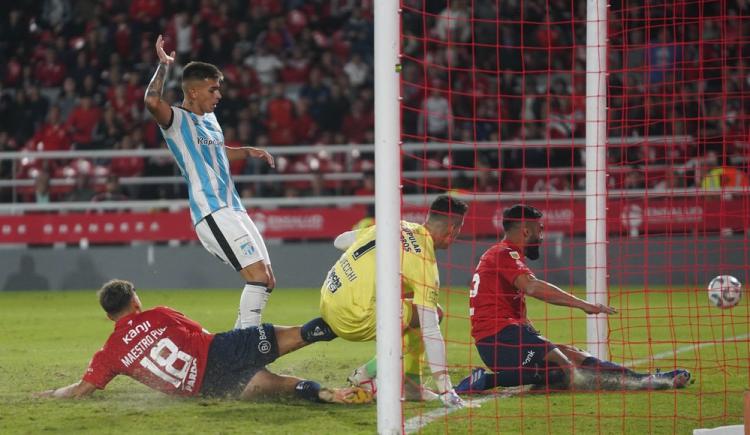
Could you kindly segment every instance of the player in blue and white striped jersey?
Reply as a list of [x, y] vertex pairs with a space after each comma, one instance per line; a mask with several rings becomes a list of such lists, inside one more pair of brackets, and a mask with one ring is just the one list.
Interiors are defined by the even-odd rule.
[[146, 91], [144, 100], [147, 108], [158, 124], [170, 150], [187, 183], [191, 216], [199, 239], [207, 250], [235, 268], [246, 281], [240, 300], [239, 314], [235, 327], [244, 328], [260, 325], [262, 311], [276, 282], [267, 249], [261, 235], [244, 208], [230, 175], [229, 160], [250, 157], [264, 159], [273, 167], [274, 159], [267, 151], [253, 147], [229, 148], [225, 146], [222, 130], [213, 111], [221, 99], [220, 86], [224, 76], [216, 66], [201, 62], [189, 62], [182, 71], [183, 103], [179, 106], [171, 106], [162, 99], [163, 87], [169, 65], [173, 63], [175, 52], [168, 56], [163, 48], [164, 42], [160, 34], [155, 46], [160, 63]]

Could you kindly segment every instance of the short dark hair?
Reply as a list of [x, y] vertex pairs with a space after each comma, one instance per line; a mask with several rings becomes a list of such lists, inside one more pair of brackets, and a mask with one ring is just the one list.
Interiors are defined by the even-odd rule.
[[538, 220], [544, 215], [540, 210], [532, 206], [521, 204], [515, 204], [505, 209], [503, 213], [503, 228], [506, 232], [518, 224], [520, 224], [525, 221]]
[[101, 307], [109, 314], [114, 315], [121, 313], [128, 305], [131, 301], [135, 293], [135, 288], [132, 282], [117, 279], [113, 279], [104, 284], [97, 293]]
[[219, 69], [219, 68], [212, 64], [204, 62], [192, 61], [185, 66], [182, 73], [182, 81], [213, 79], [219, 80], [223, 79], [223, 75]]
[[440, 195], [431, 203], [429, 212], [431, 216], [437, 216], [445, 218], [450, 218], [456, 216], [464, 216], [468, 210], [468, 204], [465, 202], [448, 195]]

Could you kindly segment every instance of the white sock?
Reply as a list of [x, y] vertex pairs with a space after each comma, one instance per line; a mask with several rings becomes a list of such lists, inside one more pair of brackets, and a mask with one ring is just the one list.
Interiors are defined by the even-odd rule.
[[239, 311], [238, 317], [235, 326], [236, 329], [242, 329], [255, 326], [259, 326], [261, 321], [261, 313], [265, 306], [269, 298], [269, 294], [265, 286], [247, 283], [244, 288], [240, 298]]

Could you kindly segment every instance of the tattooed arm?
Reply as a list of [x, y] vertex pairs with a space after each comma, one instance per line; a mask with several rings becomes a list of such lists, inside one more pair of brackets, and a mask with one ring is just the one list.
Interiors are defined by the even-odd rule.
[[175, 51], [173, 51], [170, 56], [166, 54], [163, 47], [165, 42], [160, 34], [156, 42], [156, 50], [160, 62], [154, 75], [146, 90], [144, 98], [145, 106], [159, 125], [166, 127], [171, 123], [172, 113], [170, 105], [161, 98], [168, 68], [170, 64], [174, 62]]

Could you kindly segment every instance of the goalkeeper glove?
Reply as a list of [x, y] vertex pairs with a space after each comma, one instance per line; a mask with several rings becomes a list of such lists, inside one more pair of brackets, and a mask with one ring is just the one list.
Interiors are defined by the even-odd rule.
[[446, 407], [451, 408], [461, 408], [465, 407], [465, 403], [455, 391], [454, 388], [443, 393], [439, 395], [440, 399]]

